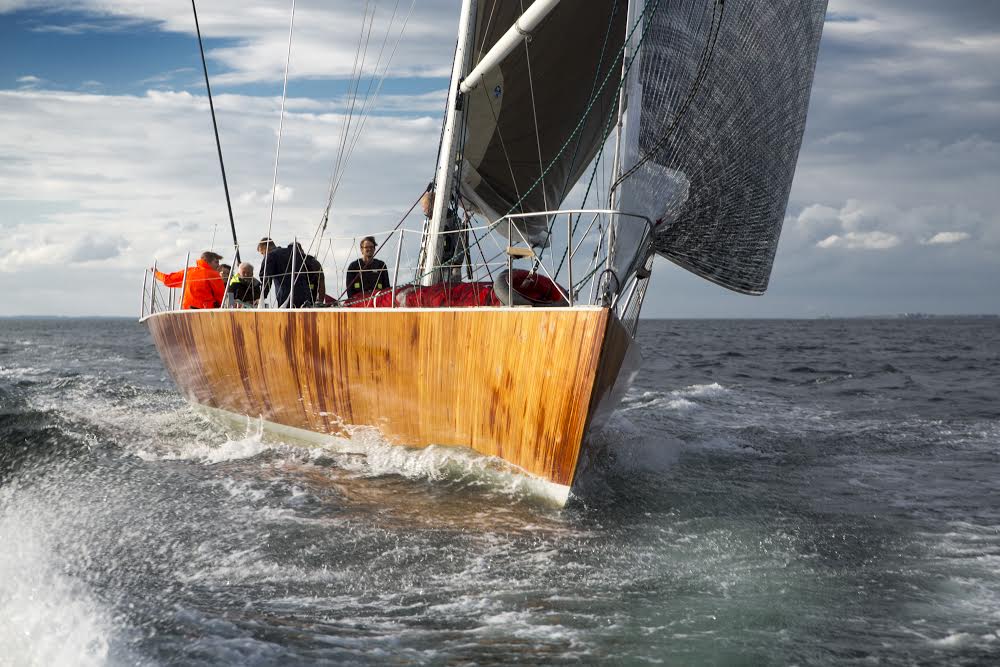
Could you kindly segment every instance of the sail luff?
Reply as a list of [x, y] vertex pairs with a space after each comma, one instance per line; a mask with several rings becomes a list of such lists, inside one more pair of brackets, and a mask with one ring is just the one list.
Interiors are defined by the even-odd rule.
[[625, 159], [620, 208], [660, 221], [653, 244], [658, 254], [699, 276], [739, 293], [762, 294], [768, 285], [802, 138], [827, 0], [771, 0], [766, 3], [740, 0], [662, 0], [649, 22], [641, 52], [639, 84], [642, 91], [639, 140]]

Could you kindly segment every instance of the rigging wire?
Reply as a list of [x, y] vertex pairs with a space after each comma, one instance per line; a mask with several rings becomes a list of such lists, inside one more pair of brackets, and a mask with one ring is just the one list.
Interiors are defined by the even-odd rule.
[[[414, 202], [408, 210], [403, 215], [393, 228], [393, 229], [386, 233], [386, 240], [391, 239], [392, 234], [396, 232], [405, 220], [406, 220], [423, 197], [423, 193]], [[377, 256], [386, 243], [384, 242], [378, 245], [373, 257]], [[346, 286], [345, 288], [338, 297], [338, 300], [343, 297], [346, 292]]]
[[295, 12], [295, 0], [292, 0], [286, 56], [283, 81], [281, 104], [279, 114], [279, 123], [272, 183], [272, 192], [266, 238], [271, 237], [276, 195], [278, 170], [280, 153], [281, 141], [283, 130], [284, 113], [287, 94], [287, 87], [293, 32]]
[[[635, 32], [643, 21], [651, 18], [655, 15], [659, 8], [661, 0], [654, 0], [652, 7], [645, 5], [642, 12], [630, 29], [595, 94], [581, 114], [576, 125], [542, 173], [509, 209], [506, 213], [490, 223], [488, 232], [496, 229], [502, 220], [522, 206], [525, 199], [539, 184], [560, 159], [576, 136], [580, 133], [596, 102], [607, 85], [615, 69], [614, 65], [623, 58], [626, 45], [630, 43]], [[615, 105], [628, 76], [622, 76], [618, 83], [612, 105]], [[609, 117], [603, 141], [601, 143], [601, 153], [610, 129], [613, 117]], [[645, 30], [637, 42], [636, 55], [646, 36]], [[627, 69], [631, 67], [638, 58], [634, 54], [628, 61]], [[418, 280], [424, 276], [417, 275], [414, 280]]]
[[195, 1], [192, 0], [192, 7], [201, 57], [207, 93], [211, 114], [215, 138], [224, 188], [229, 218], [233, 239], [236, 261], [240, 262], [239, 244], [237, 236], [229, 191], [215, 111], [211, 91], [207, 66]]
[[[392, 50], [380, 77], [379, 82], [373, 94], [371, 90], [381, 61], [381, 50], [375, 66], [375, 73], [369, 82], [369, 86], [359, 119], [357, 128], [348, 147], [344, 161], [339, 173], [334, 191], [334, 197], [338, 190], [351, 158], [363, 132], [365, 126], [383, 86], [392, 59], [397, 49], [403, 32], [409, 19], [410, 13], [408, 12], [401, 29], [400, 34]], [[388, 41], [389, 31], [388, 28], [382, 49]], [[411, 0], [410, 11], [413, 7], [416, 0]], [[393, 19], [397, 12], [393, 11]]]
[[[359, 60], [361, 55], [365, 32], [365, 27], [368, 22], [368, 12], [369, 2], [366, 0], [363, 11], [361, 28], [357, 45], [347, 92], [348, 104], [348, 110], [343, 122], [337, 155], [331, 177], [327, 203], [319, 226], [325, 228], [328, 218], [334, 194], [334, 185], [337, 173], [340, 167], [342, 153], [346, 135], [355, 105], [356, 93], [360, 81]], [[319, 232], [313, 236], [314, 240]]]
[[[549, 163], [542, 175], [537, 179], [531, 185], [501, 218], [508, 216], [521, 205], [526, 197], [541, 183], [542, 178], [554, 167], [575, 137], [582, 129], [597, 99], [607, 85], [615, 69], [613, 64], [619, 61], [623, 56], [625, 45], [629, 43], [635, 31], [649, 10], [648, 5], [632, 27], [617, 54], [601, 84], [597, 91], [597, 95], [592, 99], [581, 115], [576, 125], [559, 150]], [[652, 14], [658, 9], [660, 0], [654, 0]], [[619, 95], [624, 82], [624, 77], [617, 86]], [[645, 36], [640, 38], [640, 44]], [[498, 220], [494, 225], [498, 224]]]
[[[608, 189], [607, 195], [609, 199], [619, 185], [634, 174], [640, 167], [651, 159], [664, 146], [678, 126], [679, 122], [686, 113], [703, 82], [710, 65], [722, 22], [725, 0], [715, 0], [711, 18], [710, 30], [701, 56], [693, 83], [672, 124], [651, 149], [627, 171], [615, 180]], [[598, 166], [604, 148], [603, 143], [594, 166], [584, 198], [583, 206], [589, 197], [590, 191], [594, 183]], [[628, 73], [638, 53], [637, 45], [636, 54], [627, 65], [622, 81], [622, 85], [626, 81]], [[566, 257], [565, 251], [556, 274], [558, 276]], [[610, 121], [605, 133], [605, 142], [610, 130]], [[573, 228], [574, 233], [579, 223], [579, 216]], [[645, 37], [645, 31], [640, 41], [640, 46]], [[654, 15], [658, 6], [654, 6]], [[618, 95], [622, 94], [619, 87]]]
[[325, 220], [336, 191], [336, 178], [340, 171], [349, 134], [357, 105], [358, 94], [363, 76], [366, 57], [377, 9], [377, 2], [372, 8], [371, 16], [367, 14], [369, 4], [366, 0], [365, 11], [363, 18], [358, 47], [355, 56], [355, 64], [352, 70], [352, 77], [348, 92], [349, 100], [348, 111], [343, 123], [338, 150], [330, 185], [327, 210], [324, 215]]
[[[598, 63], [594, 76], [589, 100], [593, 100], [596, 94], [601, 72], [603, 66], [615, 19], [618, 12], [618, 2], [613, 2], [609, 19]], [[576, 141], [568, 172], [571, 175], [575, 170], [576, 164], [583, 138], [581, 134]], [[547, 243], [553, 232], [555, 221], [554, 217], [552, 223], [548, 226], [546, 240], [539, 254], [540, 257], [544, 255]], [[568, 178], [560, 192], [559, 201], [563, 201], [567, 195], [570, 188], [570, 183]]]
[[[317, 238], [322, 239], [328, 223], [330, 211], [342, 180], [362, 134], [383, 88], [390, 67], [410, 19], [416, 0], [412, 0], [402, 23], [391, 50], [383, 66], [382, 59], [386, 46], [393, 31], [393, 24], [398, 13], [399, 0], [397, 0], [387, 26], [386, 31], [365, 96], [357, 121], [353, 120], [356, 101], [367, 53], [367, 40], [358, 70], [355, 88], [355, 98], [352, 104], [349, 116], [342, 135], [343, 142], [331, 180], [327, 204], [310, 248]], [[373, 9], [368, 29], [369, 38], [374, 22], [375, 14]], [[356, 128], [348, 143], [348, 137], [352, 124], [356, 124]]]
[[[540, 133], [537, 114], [529, 45], [529, 39], [523, 39], [525, 50], [525, 58], [527, 69], [527, 75], [531, 106], [532, 114], [534, 125], [536, 145], [538, 157], [540, 178], [542, 179], [542, 188], [543, 204], [544, 210], [549, 210], [548, 203], [548, 198], [545, 185], [544, 161], [542, 154]], [[523, 0], [521, 1], [521, 12], [524, 13]]]

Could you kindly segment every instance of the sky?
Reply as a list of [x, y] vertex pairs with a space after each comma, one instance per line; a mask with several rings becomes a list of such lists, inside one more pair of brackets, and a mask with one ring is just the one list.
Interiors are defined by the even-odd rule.
[[[1000, 313], [1000, 3], [981, 0], [830, 0], [807, 126], [769, 290], [761, 297], [738, 296], [657, 259], [643, 317], [785, 317], [860, 316], [914, 312], [941, 314]], [[180, 269], [188, 252], [230, 244], [229, 225], [190, 4], [181, 0], [0, 0], [0, 315], [137, 315], [143, 272], [155, 259], [160, 267]], [[277, 177], [275, 159], [291, 3], [268, 0], [202, 0], [198, 5], [237, 229], [246, 248], [271, 227], [275, 237], [311, 238], [323, 217], [343, 133], [365, 0], [297, 0]], [[350, 150], [335, 192], [327, 237], [343, 237], [345, 249], [360, 232], [392, 229], [432, 177], [457, 22], [458, 0], [413, 0], [370, 2], [376, 9], [366, 71], [371, 74], [380, 45], [386, 77], [361, 133], [348, 132]]]

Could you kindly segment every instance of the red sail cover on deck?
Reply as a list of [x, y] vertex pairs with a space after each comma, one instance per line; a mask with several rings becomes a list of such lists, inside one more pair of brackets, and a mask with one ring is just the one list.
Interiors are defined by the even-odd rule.
[[[440, 283], [430, 286], [406, 285], [395, 289], [395, 307], [420, 308], [447, 307], [504, 306], [504, 301], [497, 295], [492, 282], [466, 282], [460, 283]], [[563, 295], [565, 290], [546, 277], [516, 268], [513, 272], [514, 305], [559, 306], [568, 305]], [[344, 303], [346, 307], [370, 307], [386, 308], [393, 307], [393, 290], [385, 290], [366, 296], [359, 296]], [[507, 271], [497, 277], [496, 284], [507, 293]]]
[[[430, 286], [420, 286], [408, 285], [395, 289], [396, 307], [408, 307], [413, 308], [495, 306], [502, 305], [494, 293], [492, 282], [474, 282], [472, 283], [441, 283]], [[365, 297], [359, 297], [345, 303], [346, 307], [377, 307], [386, 308], [393, 307], [393, 290], [384, 290]]]

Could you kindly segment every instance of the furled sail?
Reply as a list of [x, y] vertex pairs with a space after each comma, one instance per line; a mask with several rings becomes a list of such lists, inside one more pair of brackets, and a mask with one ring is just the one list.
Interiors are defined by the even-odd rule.
[[[515, 49], [466, 96], [466, 130], [460, 174], [460, 192], [492, 221], [509, 213], [534, 212], [557, 209], [598, 151], [608, 122], [616, 113], [616, 96], [621, 69], [620, 48], [625, 36], [627, 0], [564, 0], [541, 22], [525, 45]], [[528, 0], [480, 0], [475, 21], [475, 50], [472, 60], [473, 67], [531, 4]], [[547, 220], [533, 218], [524, 228], [529, 239], [544, 244]]]
[[623, 153], [623, 178], [618, 190], [618, 208], [659, 221], [653, 244], [656, 252], [697, 275], [741, 293], [760, 294], [767, 288], [803, 133], [817, 55], [827, 4], [824, 0], [644, 0], [647, 14], [637, 68], [629, 93], [628, 134]]

